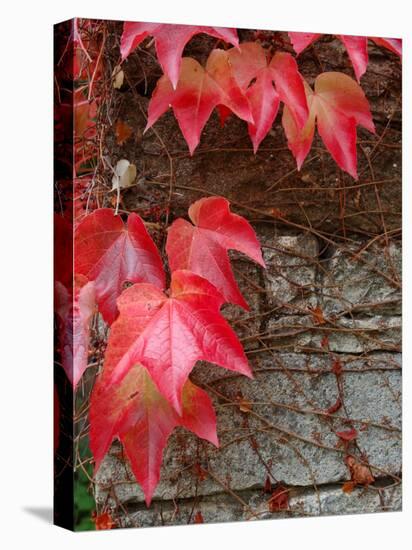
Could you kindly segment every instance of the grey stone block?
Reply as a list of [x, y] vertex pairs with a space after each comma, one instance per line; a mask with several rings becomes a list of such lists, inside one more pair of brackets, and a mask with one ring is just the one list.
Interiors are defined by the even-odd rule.
[[339, 485], [317, 487], [317, 491], [302, 489], [286, 489], [289, 494], [288, 510], [271, 511], [269, 506], [270, 494], [266, 494], [261, 491], [246, 491], [238, 494], [238, 499], [223, 493], [195, 499], [182, 499], [178, 502], [168, 501], [155, 501], [149, 510], [144, 506], [129, 506], [127, 512], [115, 517], [119, 527], [149, 527], [163, 525], [185, 525], [199, 522], [210, 523], [219, 523], [237, 521], [252, 521], [260, 519], [274, 519], [328, 515], [338, 515], [377, 512], [397, 511], [401, 510], [401, 489], [399, 485], [374, 488], [356, 488], [350, 493], [345, 493]]
[[[182, 429], [176, 430], [170, 440], [164, 456], [161, 480], [155, 492], [155, 499], [189, 498], [198, 495], [208, 495], [227, 490], [242, 491], [262, 487], [270, 469], [274, 478], [290, 486], [309, 486], [347, 480], [349, 473], [344, 461], [345, 451], [336, 432], [348, 429], [353, 425], [358, 431], [358, 448], [352, 448], [356, 455], [363, 454], [371, 464], [375, 477], [395, 475], [401, 470], [401, 445], [400, 426], [401, 418], [399, 357], [385, 355], [370, 359], [354, 361], [343, 355], [342, 389], [345, 407], [332, 418], [323, 414], [339, 397], [335, 374], [331, 372], [331, 358], [299, 354], [276, 354], [272, 357], [260, 361], [253, 380], [230, 375], [210, 381], [208, 389], [214, 399], [217, 411], [220, 446], [218, 450]], [[104, 461], [98, 473], [96, 498], [99, 503], [105, 502], [111, 489], [115, 491], [117, 500], [122, 503], [143, 501], [142, 491], [133, 481], [133, 475], [119, 452], [118, 446], [114, 446]], [[238, 402], [239, 393], [250, 404], [251, 412], [241, 412]], [[197, 464], [211, 473], [202, 480], [198, 479], [195, 470]], [[389, 359], [393, 361], [393, 368], [387, 367]]]
[[339, 248], [335, 246], [329, 250], [331, 258], [322, 264], [325, 269], [322, 284], [322, 295], [321, 306], [327, 316], [345, 313], [376, 315], [382, 312], [399, 315], [401, 311], [401, 290], [395, 283], [399, 284], [401, 277], [401, 270], [402, 252], [400, 243], [392, 241], [384, 248], [375, 244], [367, 247], [367, 242], [360, 242]]
[[[354, 258], [365, 245], [360, 241], [351, 247], [331, 247], [326, 258], [319, 258], [318, 240], [310, 235], [270, 235], [267, 230], [261, 234], [267, 268], [265, 272], [236, 253], [232, 255], [237, 280], [251, 307], [251, 311], [242, 313], [238, 307], [227, 305], [222, 310], [242, 339], [256, 378], [251, 380], [207, 363], [199, 361], [191, 375], [192, 380], [207, 390], [216, 407], [220, 445], [218, 450], [180, 427], [173, 433], [164, 454], [161, 476], [151, 508], [146, 510], [143, 496], [118, 443], [114, 443], [97, 474], [96, 485], [96, 503], [117, 510], [119, 525], [152, 525], [193, 523], [197, 511], [205, 522], [229, 521], [262, 518], [369, 512], [400, 509], [401, 498], [398, 483], [401, 465], [401, 320], [399, 307], [400, 293], [394, 282], [400, 273], [400, 246], [391, 243], [387, 257], [379, 254], [372, 245], [362, 254], [363, 262]], [[342, 491], [341, 484], [351, 478], [344, 458], [348, 452], [370, 465], [377, 486], [356, 489], [348, 495]], [[274, 514], [269, 511], [263, 488], [268, 474], [286, 486], [290, 493], [289, 510]], [[346, 447], [336, 432], [357, 429], [357, 439]], [[313, 310], [319, 306], [325, 321], [318, 324]], [[337, 359], [342, 368], [338, 379], [331, 368]], [[327, 412], [340, 398], [343, 403], [334, 413]], [[119, 513], [119, 503], [129, 511]], [[379, 488], [381, 484], [390, 484], [392, 488]], [[275, 307], [277, 312], [264, 315]]]
[[295, 313], [302, 308], [313, 307], [317, 306], [317, 299], [315, 294], [316, 264], [319, 251], [317, 239], [310, 235], [288, 235], [276, 237], [266, 241], [267, 243], [263, 253], [267, 268], [264, 272], [265, 284], [269, 303], [276, 305], [287, 304], [295, 307], [285, 308], [281, 314]]

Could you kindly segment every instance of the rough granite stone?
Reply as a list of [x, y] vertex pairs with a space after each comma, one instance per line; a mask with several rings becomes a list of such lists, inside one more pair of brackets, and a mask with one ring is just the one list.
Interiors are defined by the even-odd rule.
[[269, 506], [270, 495], [266, 494], [261, 491], [246, 491], [239, 494], [239, 501], [226, 494], [220, 494], [194, 499], [181, 499], [178, 504], [172, 501], [155, 501], [149, 510], [144, 505], [136, 506], [128, 506], [127, 512], [115, 517], [120, 527], [149, 527], [167, 524], [185, 525], [199, 523], [220, 523], [234, 521], [251, 521], [259, 519], [277, 519], [326, 515], [355, 514], [369, 512], [401, 511], [401, 490], [399, 484], [393, 487], [385, 486], [374, 489], [355, 488], [351, 493], [345, 493], [339, 485], [317, 487], [318, 491], [299, 488], [289, 491], [288, 510], [270, 511]]
[[[240, 491], [263, 486], [269, 469], [275, 478], [289, 486], [310, 486], [348, 480], [348, 470], [344, 462], [344, 448], [335, 432], [350, 429], [353, 425], [358, 430], [357, 453], [362, 452], [372, 466], [374, 475], [378, 477], [399, 473], [401, 466], [401, 405], [399, 400], [400, 382], [399, 363], [391, 369], [379, 364], [386, 363], [385, 356], [380, 358], [381, 362], [368, 365], [367, 360], [350, 361], [349, 357], [341, 357], [346, 371], [342, 374], [342, 391], [346, 411], [339, 411], [334, 419], [321, 415], [338, 400], [339, 394], [335, 376], [331, 371], [330, 359], [309, 355], [276, 354], [261, 361], [253, 381], [240, 376], [228, 376], [210, 383], [208, 387], [216, 405], [220, 446], [218, 450], [182, 429], [176, 430], [170, 439], [164, 457], [161, 480], [155, 492], [155, 498], [168, 499], [198, 495], [208, 495], [229, 489]], [[131, 482], [133, 476], [116, 445], [105, 459], [98, 473], [97, 500], [103, 503], [112, 484], [119, 502], [140, 502], [144, 498], [139, 487]], [[200, 481], [195, 470], [197, 464], [213, 473]], [[239, 394], [252, 408], [248, 413], [241, 412], [238, 400]], [[292, 372], [295, 360], [301, 364]]]
[[323, 264], [325, 271], [322, 283], [322, 293], [321, 306], [326, 316], [347, 313], [377, 315], [383, 312], [394, 315], [401, 315], [401, 292], [399, 286], [401, 275], [402, 250], [399, 242], [390, 242], [384, 250], [376, 244], [369, 246], [367, 242], [360, 242], [343, 248], [329, 247], [330, 258]]
[[[120, 525], [156, 525], [194, 522], [197, 511], [205, 522], [327, 514], [338, 514], [400, 509], [400, 490], [397, 484], [401, 470], [401, 320], [399, 313], [399, 289], [381, 274], [396, 281], [400, 274], [400, 246], [392, 244], [387, 257], [379, 257], [371, 245], [363, 254], [364, 263], [353, 258], [366, 245], [360, 241], [350, 246], [331, 248], [320, 262], [318, 240], [309, 235], [268, 235], [267, 231], [263, 238], [267, 272], [263, 272], [251, 262], [234, 255], [235, 274], [252, 309], [244, 313], [236, 306], [225, 306], [223, 313], [231, 321], [243, 342], [255, 375], [253, 380], [200, 361], [191, 374], [192, 380], [207, 390], [216, 408], [220, 448], [216, 449], [182, 428], [175, 430], [165, 450], [160, 482], [155, 492], [152, 507], [146, 510], [142, 491], [136, 482], [119, 443], [114, 443], [96, 475], [96, 504], [118, 509], [119, 503], [130, 511], [117, 517]], [[348, 452], [369, 466], [376, 482], [373, 487], [355, 490], [349, 494], [342, 492], [341, 483], [352, 479], [344, 458]], [[268, 510], [267, 497], [262, 491], [268, 476], [286, 486], [290, 493], [289, 510], [274, 514]], [[356, 428], [357, 438], [346, 445], [336, 433]], [[377, 489], [376, 484], [392, 484], [392, 489]], [[336, 361], [341, 373], [335, 374]], [[394, 264], [396, 273], [389, 270]]]
[[315, 292], [316, 266], [319, 249], [317, 239], [310, 235], [286, 236], [273, 237], [264, 248], [263, 256], [267, 267], [263, 274], [269, 303], [275, 305], [288, 304], [289, 308], [284, 308], [282, 314], [294, 313], [302, 308], [313, 307], [317, 306], [317, 298]]

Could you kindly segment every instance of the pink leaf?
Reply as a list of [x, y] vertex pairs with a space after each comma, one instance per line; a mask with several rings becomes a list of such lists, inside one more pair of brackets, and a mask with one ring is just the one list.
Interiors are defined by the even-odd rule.
[[260, 246], [253, 229], [243, 217], [230, 212], [229, 203], [226, 199], [219, 197], [202, 198], [189, 208], [189, 216], [194, 225], [183, 219], [176, 220], [169, 228], [166, 247], [171, 270], [186, 269], [194, 272], [211, 282], [219, 291], [228, 302], [235, 303], [248, 310], [247, 304], [238, 288], [231, 269], [227, 251], [231, 249], [237, 250], [243, 253], [259, 264], [264, 267]]
[[357, 80], [360, 81], [360, 79], [367, 69], [368, 63], [367, 37], [355, 36], [343, 35], [339, 35], [340, 40], [342, 41], [347, 51], [352, 63]]
[[70, 289], [70, 291], [59, 282], [56, 283], [55, 289], [56, 311], [59, 323], [59, 337], [61, 349], [62, 365], [66, 373], [74, 388], [76, 387], [88, 365], [88, 360], [90, 325], [91, 320], [95, 310], [95, 290], [93, 282], [88, 282], [86, 278], [82, 276], [76, 276], [74, 288], [74, 298]]
[[296, 62], [288, 53], [276, 53], [269, 64], [264, 50], [257, 42], [242, 43], [238, 50], [233, 48], [226, 52], [235, 78], [240, 87], [246, 95], [249, 101], [254, 121], [247, 123], [255, 154], [261, 142], [270, 130], [278, 112], [280, 100], [288, 105], [300, 128], [304, 127], [308, 114], [307, 103], [301, 77], [299, 74]]
[[183, 426], [203, 438], [218, 446], [218, 440], [216, 432], [216, 418], [210, 398], [206, 393], [188, 380], [183, 387], [182, 406], [182, 413], [180, 417], [156, 388], [146, 369], [139, 364], [134, 364], [119, 385], [112, 386], [108, 383], [113, 370], [121, 355], [122, 347], [116, 349], [116, 343], [119, 339], [123, 342], [128, 338], [130, 345], [138, 335], [129, 329], [125, 334], [122, 329], [123, 325], [117, 321], [113, 324], [103, 373], [98, 379], [92, 393], [90, 409], [90, 445], [95, 461], [95, 471], [97, 471], [114, 438], [120, 438], [136, 479], [143, 489], [147, 506], [149, 506], [155, 489], [159, 481], [163, 451], [170, 435], [176, 426]]
[[360, 125], [374, 133], [375, 129], [370, 112], [368, 103], [362, 90], [358, 84], [343, 73], [330, 72], [319, 75], [316, 80], [314, 93], [307, 84], [306, 89], [310, 113], [308, 120], [303, 130], [299, 130], [287, 107], [285, 107], [282, 121], [288, 141], [289, 146], [297, 161], [299, 170], [311, 146], [313, 138], [316, 120], [319, 134], [328, 150], [334, 159], [341, 168], [357, 179], [356, 126]]
[[336, 432], [336, 435], [343, 440], [347, 442], [349, 442], [357, 438], [358, 437], [358, 433], [356, 429], [352, 428], [353, 429], [342, 431]]
[[288, 34], [291, 41], [294, 49], [298, 55], [306, 48], [312, 43], [318, 39], [322, 34], [311, 33], [293, 32], [289, 32]]
[[[183, 58], [180, 75], [177, 87], [175, 91], [168, 77], [164, 76], [159, 79], [149, 104], [146, 132], [171, 105], [182, 132], [192, 154], [199, 143], [201, 133], [214, 108], [220, 104], [224, 105], [234, 112], [241, 118], [247, 120], [253, 119], [246, 99], [237, 88], [236, 83], [225, 77], [225, 82], [230, 84], [228, 91], [222, 88], [210, 74], [195, 60], [191, 58]], [[222, 73], [227, 66], [227, 59], [222, 56], [215, 57], [208, 67], [216, 73]], [[218, 63], [223, 65], [223, 70], [217, 67]]]
[[181, 64], [181, 60], [184, 48], [188, 41], [195, 35], [200, 33], [204, 33], [232, 44], [238, 46], [237, 30], [227, 28], [194, 26], [186, 25], [164, 24], [145, 23], [125, 22], [121, 39], [121, 53], [123, 61], [148, 35], [153, 36], [155, 40], [157, 57], [165, 75], [167, 76], [171, 83], [173, 88], [176, 88], [178, 82]]
[[160, 255], [154, 243], [148, 233], [141, 219], [138, 215], [131, 213], [125, 226], [120, 216], [115, 216], [113, 210], [104, 208], [97, 210], [83, 219], [77, 228], [75, 235], [75, 272], [82, 275], [95, 282], [96, 292], [96, 298], [101, 312], [106, 322], [111, 325], [117, 315], [116, 299], [122, 291], [125, 282], [149, 282], [163, 289], [165, 285], [165, 276]]
[[114, 346], [113, 340], [116, 336], [116, 345], [121, 351], [113, 368], [110, 384], [118, 384], [133, 366], [139, 363], [146, 368], [163, 395], [180, 415], [182, 411], [182, 389], [193, 367], [198, 360], [206, 360], [233, 371], [252, 376], [244, 351], [234, 332], [219, 311], [225, 300], [210, 283], [201, 277], [188, 271], [179, 270], [173, 273], [168, 297], [155, 286], [147, 284], [137, 284], [124, 291], [118, 300], [120, 314], [115, 326], [116, 330], [110, 334], [109, 343]]
[[[367, 69], [368, 61], [367, 41], [368, 37], [343, 35], [337, 35], [344, 45], [351, 60], [358, 82]], [[289, 32], [289, 37], [297, 54], [299, 54], [308, 46], [319, 38], [321, 34]], [[369, 37], [372, 40], [378, 45], [382, 46], [401, 57], [402, 53], [402, 43], [401, 39], [391, 38], [387, 38]]]
[[375, 37], [371, 37], [369, 38], [377, 44], [377, 45], [382, 46], [391, 51], [400, 57], [402, 56], [402, 40], [397, 38], [385, 38]]

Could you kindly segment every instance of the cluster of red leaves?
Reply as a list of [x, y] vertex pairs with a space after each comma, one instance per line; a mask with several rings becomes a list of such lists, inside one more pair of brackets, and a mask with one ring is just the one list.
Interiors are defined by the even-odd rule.
[[[192, 155], [199, 143], [202, 131], [213, 110], [218, 109], [222, 123], [232, 113], [246, 121], [255, 153], [273, 125], [281, 102], [284, 104], [282, 121], [289, 147], [300, 169], [311, 147], [316, 125], [321, 139], [339, 167], [357, 180], [356, 128], [359, 124], [374, 134], [375, 130], [368, 103], [360, 86], [349, 77], [341, 73], [329, 72], [318, 75], [313, 91], [299, 73], [295, 59], [289, 53], [277, 52], [270, 60], [269, 53], [256, 42], [243, 43], [239, 45], [236, 30], [193, 26], [125, 22], [121, 42], [121, 51], [123, 60], [149, 35], [154, 37], [157, 55], [164, 73], [158, 82], [149, 104], [147, 131], [171, 106]], [[192, 36], [202, 32], [232, 44], [233, 48], [212, 50], [204, 68], [194, 59], [187, 57], [182, 58], [183, 49]], [[350, 55], [358, 81], [366, 69], [368, 60], [367, 47], [367, 37], [360, 37], [339, 35]], [[297, 54], [322, 35], [304, 33], [288, 33]], [[397, 39], [386, 39], [372, 37], [373, 41], [401, 56], [401, 41]]]
[[[97, 309], [111, 329], [102, 372], [97, 379], [90, 404], [90, 443], [97, 470], [114, 437], [121, 440], [135, 476], [142, 486], [148, 506], [159, 479], [163, 450], [175, 426], [182, 426], [217, 446], [216, 416], [209, 396], [190, 381], [189, 376], [197, 360], [204, 360], [248, 376], [252, 374], [242, 347], [234, 332], [219, 311], [226, 302], [248, 307], [235, 282], [227, 253], [229, 249], [239, 250], [264, 267], [259, 244], [251, 227], [245, 219], [232, 213], [226, 200], [217, 196], [195, 202], [189, 209], [190, 221], [177, 219], [169, 229], [166, 247], [171, 273], [170, 289], [165, 290], [166, 280], [161, 257], [140, 216], [131, 213], [126, 224], [110, 209], [98, 209], [86, 217], [81, 207], [75, 207], [77, 222], [74, 244], [75, 270], [74, 285], [66, 276], [71, 270], [64, 261], [56, 264], [56, 310], [63, 367], [75, 388], [88, 365], [90, 324]], [[359, 124], [374, 133], [374, 127], [366, 98], [358, 84], [347, 76], [339, 73], [324, 73], [318, 76], [312, 90], [299, 73], [295, 59], [289, 53], [277, 52], [272, 56], [257, 43], [239, 43], [234, 29], [125, 22], [121, 43], [122, 60], [149, 35], [153, 36], [158, 57], [164, 73], [158, 82], [149, 105], [147, 129], [171, 106], [192, 154], [198, 145], [202, 131], [213, 110], [217, 107], [222, 124], [232, 113], [246, 121], [255, 153], [272, 126], [282, 102], [283, 112], [282, 122], [290, 148], [300, 168], [311, 147], [316, 126], [324, 144], [340, 167], [356, 178], [356, 128]], [[73, 96], [75, 168], [74, 179], [84, 191], [84, 183], [90, 180], [92, 162], [96, 155], [96, 123], [97, 102], [91, 88], [101, 72], [101, 49], [90, 22], [80, 31], [77, 18], [73, 26], [75, 92]], [[183, 49], [192, 36], [202, 32], [234, 45], [228, 49], [213, 49], [204, 68], [192, 58], [182, 58]], [[352, 60], [358, 80], [367, 68], [367, 38], [341, 36]], [[71, 226], [56, 216], [57, 244], [66, 246], [66, 255], [60, 250], [56, 258], [70, 258], [73, 246]], [[360, 464], [348, 462], [354, 484], [370, 483], [374, 480]], [[280, 487], [273, 492], [270, 502], [272, 512], [288, 508], [287, 491]], [[297, 54], [319, 36], [314, 34], [303, 38], [291, 34]], [[118, 120], [116, 134], [119, 144], [130, 138], [132, 129]], [[373, 38], [375, 42], [400, 54], [400, 44], [395, 40]], [[104, 514], [96, 518], [96, 528], [110, 528], [115, 524]], [[346, 445], [358, 436], [355, 430], [336, 433]], [[313, 311], [314, 322], [324, 323], [322, 312]], [[65, 108], [61, 104], [62, 132], [65, 127]]]
[[[137, 480], [142, 486], [148, 506], [159, 479], [163, 450], [171, 433], [176, 426], [182, 426], [217, 446], [216, 419], [211, 400], [205, 392], [190, 381], [189, 375], [198, 360], [204, 360], [251, 377], [252, 373], [243, 349], [235, 333], [219, 311], [227, 301], [248, 307], [236, 284], [229, 262], [228, 249], [236, 249], [264, 267], [259, 244], [252, 228], [245, 219], [231, 212], [227, 200], [219, 197], [210, 197], [198, 201], [189, 208], [190, 221], [178, 218], [169, 229], [166, 247], [171, 273], [170, 288], [165, 292], [166, 278], [161, 257], [141, 218], [135, 214], [130, 214], [126, 223], [110, 209], [98, 209], [83, 219], [76, 228], [74, 237], [75, 281], [73, 292], [66, 290], [70, 286], [57, 282], [56, 287], [56, 311], [60, 329], [63, 366], [75, 388], [88, 365], [90, 323], [95, 311], [99, 311], [110, 329], [102, 373], [97, 378], [90, 402], [90, 446], [98, 469], [114, 438], [120, 439]], [[56, 272], [62, 280], [66, 265], [56, 264]], [[64, 232], [67, 228], [59, 219], [57, 225], [59, 231]]]
[[[338, 37], [344, 45], [347, 51], [353, 66], [356, 77], [359, 83], [361, 78], [366, 71], [368, 63], [368, 38], [377, 44], [391, 51], [400, 57], [402, 54], [402, 43], [401, 39], [342, 35], [338, 35]], [[292, 43], [294, 49], [298, 55], [311, 44], [320, 38], [323, 35], [314, 33], [289, 32], [289, 37]]]

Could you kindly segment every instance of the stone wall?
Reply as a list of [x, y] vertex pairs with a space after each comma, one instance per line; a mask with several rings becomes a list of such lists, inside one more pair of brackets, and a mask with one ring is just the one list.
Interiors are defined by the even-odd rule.
[[[370, 44], [370, 65], [361, 83], [371, 104], [377, 136], [361, 130], [358, 135], [359, 181], [355, 181], [338, 169], [317, 139], [307, 161], [298, 173], [278, 120], [254, 156], [244, 123], [232, 116], [222, 130], [216, 115], [208, 122], [198, 149], [190, 158], [174, 117], [168, 112], [155, 126], [155, 132], [143, 133], [148, 99], [160, 72], [149, 51], [142, 48], [125, 63], [126, 86], [111, 97], [111, 120], [123, 119], [136, 131], [132, 142], [118, 145], [111, 129], [106, 135], [106, 152], [113, 166], [121, 157], [137, 164], [138, 184], [121, 195], [120, 211], [136, 211], [153, 224], [149, 228], [162, 249], [164, 242], [164, 214], [170, 206], [169, 220], [186, 214], [189, 204], [202, 196], [216, 194], [228, 197], [234, 210], [246, 216], [253, 224], [262, 243], [267, 269], [263, 270], [236, 253], [232, 257], [237, 280], [250, 305], [249, 313], [230, 305], [224, 309], [245, 347], [255, 375], [253, 381], [207, 364], [196, 365], [191, 379], [208, 391], [216, 407], [220, 446], [218, 450], [182, 429], [174, 431], [165, 453], [161, 477], [151, 507], [147, 507], [118, 443], [114, 444], [97, 474], [95, 493], [98, 509], [109, 509], [120, 526], [143, 526], [399, 510], [401, 506], [401, 246], [399, 238], [401, 225], [401, 70], [398, 58]], [[310, 82], [322, 70], [339, 70], [354, 75], [340, 42], [326, 38], [300, 56], [299, 68]], [[347, 483], [354, 476], [344, 459], [349, 454], [355, 458], [355, 467], [373, 476], [375, 483], [353, 487]], [[199, 37], [192, 40], [188, 53], [200, 59], [215, 45], [213, 39]], [[335, 433], [356, 429], [357, 439], [346, 443]], [[285, 49], [290, 49], [285, 33], [277, 33]], [[118, 62], [116, 43], [113, 48], [113, 65]], [[276, 496], [280, 490], [287, 492], [287, 500]], [[119, 30], [116, 26], [112, 35], [118, 40]]]
[[[191, 378], [206, 389], [213, 398], [217, 411], [220, 446], [218, 450], [182, 429], [176, 431], [170, 440], [165, 456], [161, 479], [150, 509], [146, 508], [141, 490], [135, 482], [118, 444], [114, 444], [97, 475], [96, 503], [116, 510], [121, 525], [142, 526], [193, 522], [200, 512], [205, 522], [276, 517], [350, 513], [400, 509], [401, 434], [400, 291], [394, 282], [400, 274], [400, 246], [394, 243], [381, 254], [372, 247], [365, 254], [355, 257], [366, 243], [354, 242], [348, 247], [331, 247], [326, 256], [320, 259], [318, 241], [308, 234], [271, 236], [261, 231], [267, 270], [263, 271], [243, 259], [234, 258], [235, 269], [251, 308], [247, 315], [230, 305], [226, 310], [244, 344], [253, 367], [255, 378], [251, 380], [207, 364], [198, 364]], [[361, 486], [346, 494], [341, 487], [352, 477], [344, 460], [347, 452], [356, 456], [359, 463], [370, 467], [375, 483], [369, 487]], [[288, 510], [275, 511], [271, 505], [268, 478], [273, 489], [280, 485], [288, 494]], [[346, 447], [336, 432], [357, 429], [358, 437]], [[335, 412], [327, 412], [339, 399], [343, 405]], [[336, 374], [336, 363], [340, 366], [341, 374]]]

